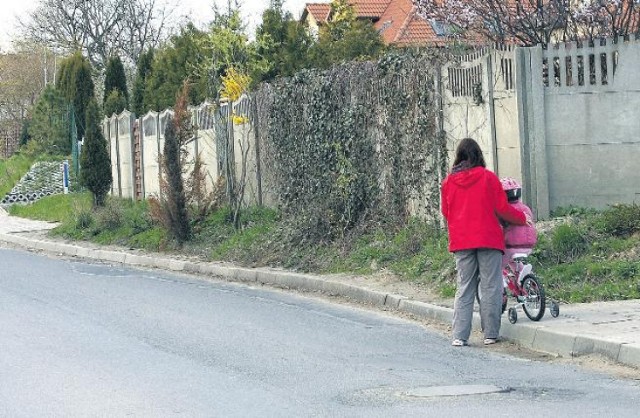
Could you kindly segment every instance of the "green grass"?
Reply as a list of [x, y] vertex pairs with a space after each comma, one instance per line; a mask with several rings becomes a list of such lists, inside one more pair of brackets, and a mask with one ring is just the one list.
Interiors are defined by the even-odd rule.
[[567, 302], [584, 302], [640, 298], [640, 209], [637, 205], [616, 205], [599, 212], [571, 209], [571, 222], [554, 228], [550, 233], [539, 240], [534, 256], [536, 273], [541, 277], [549, 295]]
[[[275, 210], [263, 208], [247, 208], [242, 213], [240, 230], [233, 229], [231, 211], [227, 208], [220, 208], [193, 226], [194, 238], [179, 250], [168, 238], [166, 233], [150, 216], [147, 203], [111, 198], [106, 206], [97, 210], [91, 209], [91, 198], [88, 192], [46, 197], [29, 206], [13, 206], [10, 212], [15, 215], [63, 223], [53, 233], [69, 238], [157, 251], [179, 251], [208, 260], [228, 261], [247, 266], [273, 266], [318, 273], [350, 273], [366, 275], [382, 271], [392, 272], [401, 279], [424, 285], [438, 292], [443, 297], [453, 297], [455, 293], [455, 266], [453, 257], [447, 250], [447, 232], [414, 218], [403, 226], [372, 224], [333, 242], [316, 243], [305, 240], [292, 224]], [[567, 302], [583, 302], [640, 298], [640, 207], [624, 204], [599, 212], [574, 208], [567, 210], [569, 222], [558, 225], [540, 238], [531, 260], [550, 297]]]
[[65, 195], [63, 194], [47, 196], [31, 204], [25, 205], [11, 205], [9, 213], [13, 215], [27, 218], [48, 221], [63, 222], [67, 220], [72, 219], [81, 208], [91, 208], [91, 195], [87, 193], [73, 193]]
[[23, 175], [25, 175], [35, 160], [31, 157], [21, 154], [16, 154], [8, 159], [4, 159], [0, 158], [0, 200], [8, 193], [9, 193], [14, 186]]

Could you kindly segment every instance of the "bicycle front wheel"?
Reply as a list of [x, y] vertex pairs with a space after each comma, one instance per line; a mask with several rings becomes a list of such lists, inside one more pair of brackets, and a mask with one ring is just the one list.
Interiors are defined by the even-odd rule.
[[528, 318], [534, 321], [539, 321], [544, 316], [546, 304], [544, 289], [540, 281], [533, 275], [529, 274], [523, 279], [522, 288], [524, 300], [523, 305], [523, 309]]

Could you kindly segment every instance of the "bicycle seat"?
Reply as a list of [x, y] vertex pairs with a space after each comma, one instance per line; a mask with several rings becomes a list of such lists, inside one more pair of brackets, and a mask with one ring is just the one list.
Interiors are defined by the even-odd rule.
[[511, 254], [511, 258], [513, 259], [524, 258], [528, 257], [531, 254], [532, 250], [533, 249], [518, 249], [518, 251]]

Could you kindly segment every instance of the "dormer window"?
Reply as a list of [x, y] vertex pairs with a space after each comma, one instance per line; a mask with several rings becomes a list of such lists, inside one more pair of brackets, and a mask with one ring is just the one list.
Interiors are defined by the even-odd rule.
[[437, 36], [442, 36], [440, 37], [448, 36], [452, 35], [453, 31], [451, 25], [439, 20], [435, 19], [430, 19], [430, 24]]

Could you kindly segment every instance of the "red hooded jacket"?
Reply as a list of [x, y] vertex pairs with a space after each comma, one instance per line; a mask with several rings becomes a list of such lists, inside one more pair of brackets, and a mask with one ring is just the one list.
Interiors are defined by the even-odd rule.
[[499, 222], [499, 217], [507, 222], [519, 225], [527, 224], [525, 214], [509, 205], [499, 179], [494, 173], [483, 167], [475, 167], [448, 175], [443, 182], [441, 192], [442, 202], [442, 213], [447, 220], [449, 236], [449, 252], [462, 250], [482, 248], [496, 249], [504, 252], [505, 244], [502, 227]]

